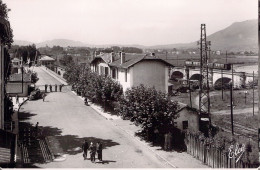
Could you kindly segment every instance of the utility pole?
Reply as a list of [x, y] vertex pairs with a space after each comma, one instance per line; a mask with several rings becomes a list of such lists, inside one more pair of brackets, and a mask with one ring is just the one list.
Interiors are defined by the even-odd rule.
[[223, 69], [221, 69], [221, 81], [222, 79], [221, 83], [222, 83], [221, 87], [222, 93], [222, 102], [224, 98], [223, 97]]
[[226, 65], [227, 63], [227, 50], [226, 52]]
[[254, 115], [254, 106], [255, 102], [254, 97], [254, 70], [253, 73], [253, 117]]
[[231, 123], [232, 135], [234, 135], [234, 131], [233, 120], [233, 87], [232, 83], [233, 85], [233, 81], [230, 85], [230, 101], [231, 115]]
[[190, 80], [188, 80], [189, 85], [189, 89], [190, 101], [190, 106], [192, 109], [192, 98], [191, 94], [192, 96], [191, 91]]
[[[206, 26], [205, 24], [201, 24], [201, 35], [200, 40], [198, 43], [199, 46], [200, 44], [200, 74], [201, 74], [200, 78], [200, 82], [199, 101], [199, 109], [200, 115], [205, 114], [205, 113], [208, 114], [208, 118], [209, 128], [211, 125], [210, 106], [209, 85], [209, 77], [208, 58], [208, 52], [210, 48], [208, 47], [212, 44], [211, 43], [210, 41], [206, 41]], [[204, 100], [202, 99], [207, 98]], [[209, 129], [208, 129], [209, 131], [211, 130]]]
[[[233, 91], [234, 85], [234, 76], [233, 63], [231, 64], [232, 72], [232, 88], [231, 86], [232, 89], [232, 93]], [[231, 95], [232, 101], [234, 101], [233, 98], [233, 93], [232, 94], [232, 97]]]

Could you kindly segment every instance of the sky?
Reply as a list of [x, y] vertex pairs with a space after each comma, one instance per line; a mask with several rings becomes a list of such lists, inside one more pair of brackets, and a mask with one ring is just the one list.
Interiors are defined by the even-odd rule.
[[96, 45], [111, 44], [118, 44], [127, 45], [131, 44], [148, 45], [157, 45], [181, 43], [186, 43], [198, 40], [200, 36], [200, 24], [205, 23], [208, 35], [230, 26], [233, 22], [239, 22], [258, 18], [258, 0], [3, 0], [11, 10], [9, 13], [9, 19], [14, 35], [14, 40], [23, 40], [37, 43], [48, 40], [57, 39], [68, 39]]

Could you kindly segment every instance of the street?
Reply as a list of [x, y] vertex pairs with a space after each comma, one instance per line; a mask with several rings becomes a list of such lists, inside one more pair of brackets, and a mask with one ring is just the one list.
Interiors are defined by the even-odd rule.
[[[30, 114], [31, 117], [25, 121], [34, 125], [39, 121], [39, 127], [43, 128], [43, 133], [49, 136], [56, 136], [60, 143], [62, 149], [67, 155], [67, 159], [62, 162], [53, 162], [45, 164], [37, 164], [36, 166], [44, 168], [84, 168], [88, 167], [107, 168], [117, 167], [126, 168], [153, 168], [166, 167], [170, 168], [171, 166], [161, 159], [160, 159], [153, 153], [131, 137], [115, 126], [112, 123], [96, 113], [91, 107], [85, 106], [83, 101], [76, 95], [69, 91], [57, 92], [48, 93], [44, 103], [42, 100], [30, 101], [24, 104], [20, 110], [20, 112], [25, 112]], [[100, 141], [103, 143], [104, 150], [103, 151], [103, 156], [104, 164], [97, 163], [95, 164], [88, 160], [83, 160], [81, 148], [84, 139], [95, 142]], [[57, 80], [46, 73], [40, 67], [35, 67], [33, 70], [37, 72], [40, 79], [36, 85], [51, 84], [60, 84]]]

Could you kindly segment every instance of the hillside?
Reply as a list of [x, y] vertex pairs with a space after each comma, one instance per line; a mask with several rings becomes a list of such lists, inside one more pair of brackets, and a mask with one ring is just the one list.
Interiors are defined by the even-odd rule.
[[[233, 23], [233, 24], [226, 28], [217, 32], [207, 36], [207, 40], [211, 41], [212, 46], [211, 47], [212, 50], [233, 51], [252, 51], [257, 52], [258, 50], [258, 44], [257, 40], [258, 36], [257, 31], [257, 27], [258, 21], [256, 20], [248, 20], [246, 21]], [[177, 44], [161, 45], [148, 47], [151, 48], [163, 48], [167, 49], [172, 48], [195, 48], [197, 47], [196, 42], [198, 41], [195, 41], [191, 43], [181, 44]]]
[[68, 47], [66, 46], [76, 47], [80, 47], [85, 46], [87, 45], [79, 41], [75, 41], [66, 39], [53, 39], [55, 40], [50, 40], [39, 43], [36, 44], [37, 47], [45, 47], [46, 45], [50, 47], [55, 46], [53, 45], [58, 45], [62, 47]]
[[[258, 37], [257, 28], [258, 22], [255, 18], [255, 20], [249, 20], [241, 22], [237, 22], [232, 24], [228, 27], [224, 29], [214, 33], [208, 36], [207, 40], [210, 40], [212, 43], [211, 50], [232, 51], [236, 52], [239, 51], [249, 51], [258, 52]], [[84, 46], [93, 47], [104, 48], [102, 47], [119, 46], [124, 47], [124, 46], [141, 48], [144, 49], [166, 49], [179, 48], [183, 49], [192, 48], [197, 48], [197, 40], [190, 43], [183, 43], [163, 45], [149, 46], [136, 45], [132, 44], [132, 45], [108, 44], [94, 45], [86, 44], [82, 42], [65, 39], [55, 39], [53, 40], [45, 41], [40, 43], [36, 43], [36, 47], [43, 47], [47, 45], [50, 47], [57, 45], [64, 47], [70, 46], [73, 47], [80, 47]], [[32, 42], [15, 40], [14, 44], [21, 45], [25, 45], [32, 44]]]
[[258, 36], [257, 31], [257, 24], [258, 24], [257, 20], [247, 20], [249, 21], [238, 22], [234, 23], [230, 26], [223, 30], [217, 32], [207, 37], [212, 43], [212, 49], [228, 50], [233, 51], [245, 51], [243, 50], [250, 51], [258, 51], [258, 44], [257, 40]]

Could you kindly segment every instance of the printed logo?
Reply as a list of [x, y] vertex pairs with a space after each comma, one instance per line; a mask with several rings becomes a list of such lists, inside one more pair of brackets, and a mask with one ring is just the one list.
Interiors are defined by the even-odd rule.
[[235, 158], [235, 162], [237, 163], [240, 159], [244, 153], [245, 151], [245, 144], [240, 145], [238, 144], [234, 145], [236, 146], [232, 145], [230, 146], [229, 149], [229, 153], [228, 155], [230, 159]]

